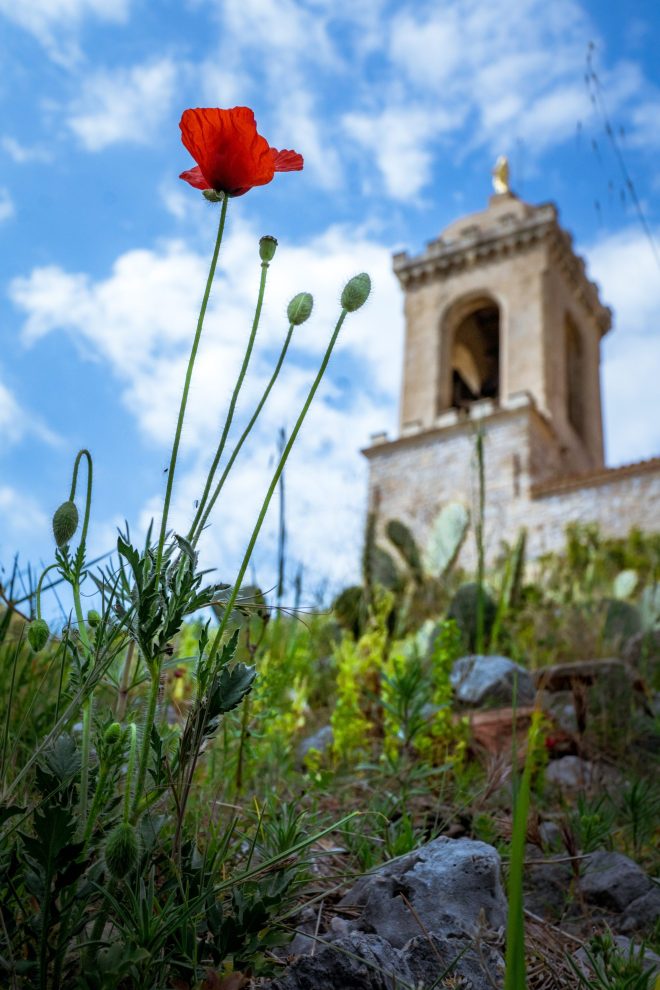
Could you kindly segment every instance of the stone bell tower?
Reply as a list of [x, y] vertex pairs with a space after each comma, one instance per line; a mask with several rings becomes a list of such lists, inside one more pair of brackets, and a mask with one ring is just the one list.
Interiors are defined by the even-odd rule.
[[[364, 452], [370, 463], [370, 500], [379, 506], [382, 521], [396, 517], [409, 524], [423, 543], [441, 506], [456, 499], [471, 507], [474, 489], [473, 451], [476, 428], [483, 430], [486, 462], [486, 526], [491, 535], [490, 557], [494, 555], [501, 539], [511, 541], [522, 524], [528, 528], [530, 550], [540, 553], [563, 541], [563, 527], [570, 517], [548, 521], [545, 486], [593, 487], [596, 476], [610, 483], [617, 472], [605, 469], [599, 368], [601, 339], [611, 326], [612, 312], [600, 302], [597, 286], [586, 276], [584, 261], [573, 251], [571, 236], [560, 226], [556, 207], [550, 203], [533, 206], [522, 201], [509, 188], [506, 161], [500, 159], [495, 171], [495, 190], [486, 209], [453, 222], [417, 256], [394, 255], [394, 270], [404, 291], [405, 341], [399, 436], [391, 440], [379, 433]], [[566, 500], [552, 505], [553, 516], [563, 516]], [[586, 510], [598, 500], [587, 492]]]

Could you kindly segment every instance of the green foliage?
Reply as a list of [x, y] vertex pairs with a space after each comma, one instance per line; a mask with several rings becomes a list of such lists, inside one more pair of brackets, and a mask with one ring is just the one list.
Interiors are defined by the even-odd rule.
[[483, 632], [484, 642], [489, 639], [495, 620], [497, 608], [493, 598], [486, 589], [474, 581], [463, 585], [458, 588], [451, 601], [447, 615], [449, 619], [455, 622], [463, 637], [465, 648], [468, 652], [475, 652], [478, 646], [479, 618], [480, 604], [483, 610]]
[[567, 960], [578, 981], [578, 987], [588, 990], [652, 990], [655, 984], [655, 966], [644, 961], [644, 949], [631, 942], [627, 950], [620, 949], [609, 932], [592, 936], [585, 950], [587, 966], [585, 971], [570, 955]]
[[424, 573], [420, 551], [410, 529], [399, 520], [394, 519], [389, 521], [386, 527], [386, 534], [391, 543], [396, 547], [408, 567], [415, 582], [420, 585], [424, 579]]

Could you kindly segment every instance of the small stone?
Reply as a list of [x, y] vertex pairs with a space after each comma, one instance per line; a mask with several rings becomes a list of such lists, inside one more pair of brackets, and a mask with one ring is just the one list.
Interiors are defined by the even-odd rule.
[[625, 910], [635, 901], [645, 896], [652, 887], [652, 882], [642, 868], [631, 859], [618, 852], [597, 851], [591, 854], [582, 870], [582, 875], [579, 882], [580, 892], [587, 902], [606, 909], [621, 912]]
[[573, 755], [568, 755], [556, 760], [550, 761], [545, 771], [546, 782], [557, 787], [563, 791], [579, 791], [588, 789], [592, 784], [594, 777], [594, 768], [591, 763]]
[[301, 763], [312, 749], [322, 754], [332, 746], [334, 739], [333, 728], [329, 725], [321, 727], [315, 734], [301, 741], [298, 746], [296, 752], [298, 759]]
[[534, 701], [535, 691], [532, 679], [528, 671], [508, 658], [500, 655], [480, 655], [476, 654], [463, 657], [455, 661], [450, 677], [451, 683], [457, 698], [462, 703], [476, 706], [512, 704], [514, 695], [514, 682], [516, 682], [516, 702], [518, 706], [528, 705]]

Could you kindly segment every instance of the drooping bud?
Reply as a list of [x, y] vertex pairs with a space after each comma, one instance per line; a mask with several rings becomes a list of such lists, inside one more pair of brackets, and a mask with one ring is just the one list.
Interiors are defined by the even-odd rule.
[[371, 290], [371, 280], [368, 274], [364, 273], [360, 273], [349, 280], [342, 293], [341, 300], [342, 307], [348, 312], [353, 312], [357, 310], [366, 302]]
[[110, 874], [114, 879], [121, 879], [126, 877], [136, 866], [139, 854], [139, 847], [138, 838], [134, 827], [128, 821], [116, 825], [108, 837], [105, 848], [105, 858], [107, 867]]
[[29, 642], [32, 649], [35, 653], [41, 651], [48, 641], [50, 634], [49, 628], [45, 620], [37, 617], [30, 625], [28, 629], [27, 636]]
[[293, 297], [288, 306], [287, 311], [287, 315], [290, 323], [296, 326], [300, 325], [309, 319], [313, 308], [313, 298], [311, 294], [306, 292], [302, 292]]
[[97, 610], [92, 609], [88, 611], [87, 618], [88, 623], [92, 628], [96, 628], [100, 624], [101, 620], [101, 616]]
[[210, 202], [214, 203], [221, 202], [224, 198], [225, 194], [223, 192], [212, 189], [203, 190], [203, 196]]
[[277, 248], [278, 242], [276, 238], [270, 235], [264, 235], [259, 242], [259, 251], [261, 260], [266, 263], [270, 262], [274, 256]]
[[54, 514], [52, 522], [53, 532], [56, 544], [60, 548], [69, 543], [77, 530], [79, 518], [78, 510], [74, 502], [69, 500], [61, 504]]

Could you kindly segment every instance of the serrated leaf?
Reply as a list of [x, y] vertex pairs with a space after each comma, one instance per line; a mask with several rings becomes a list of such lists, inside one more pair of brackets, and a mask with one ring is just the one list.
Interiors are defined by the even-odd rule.
[[249, 692], [256, 677], [256, 668], [240, 663], [232, 668], [224, 667], [217, 677], [213, 686], [209, 700], [209, 718], [215, 718], [232, 710], [237, 707]]

